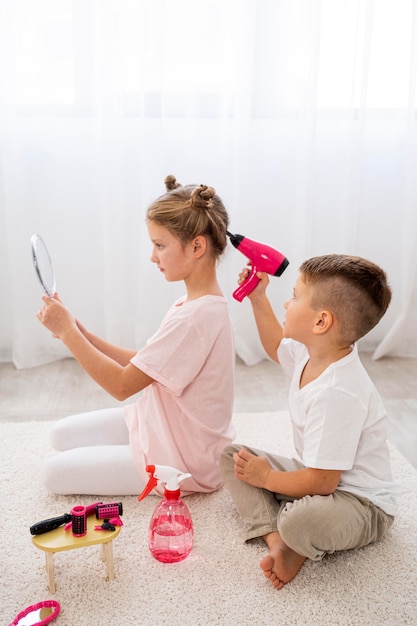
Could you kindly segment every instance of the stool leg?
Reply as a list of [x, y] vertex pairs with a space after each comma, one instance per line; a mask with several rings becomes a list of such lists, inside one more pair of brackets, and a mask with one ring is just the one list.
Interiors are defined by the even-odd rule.
[[45, 553], [46, 557], [46, 568], [48, 575], [48, 584], [49, 590], [51, 593], [55, 593], [56, 589], [55, 585], [54, 574], [53, 553], [47, 552]]
[[103, 560], [106, 562], [107, 580], [110, 581], [114, 580], [114, 569], [113, 556], [112, 541], [102, 544], [103, 554]]

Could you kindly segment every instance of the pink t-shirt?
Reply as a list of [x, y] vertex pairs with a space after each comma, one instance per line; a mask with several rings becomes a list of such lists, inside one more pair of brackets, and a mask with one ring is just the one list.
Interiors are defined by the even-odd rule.
[[231, 422], [234, 399], [234, 365], [235, 357], [232, 326], [229, 315], [227, 300], [221, 296], [204, 296], [189, 302], [180, 299], [170, 308], [157, 331], [131, 360], [132, 364], [154, 379], [153, 383], [144, 389], [134, 405], [125, 406], [125, 416], [136, 466], [145, 486], [149, 477], [146, 471], [146, 464], [171, 466], [183, 472], [189, 472], [193, 476], [181, 482], [181, 492], [185, 494], [193, 492], [211, 492], [223, 485], [219, 468], [219, 459], [224, 447], [234, 439], [235, 433]]

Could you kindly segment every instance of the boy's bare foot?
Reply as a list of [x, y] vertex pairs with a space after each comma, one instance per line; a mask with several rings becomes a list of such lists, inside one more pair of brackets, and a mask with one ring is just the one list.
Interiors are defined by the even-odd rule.
[[276, 589], [282, 589], [284, 585], [292, 580], [297, 574], [307, 558], [300, 555], [287, 546], [282, 540], [278, 532], [273, 532], [263, 537], [270, 550], [269, 554], [261, 560], [260, 565], [265, 577], [269, 580]]

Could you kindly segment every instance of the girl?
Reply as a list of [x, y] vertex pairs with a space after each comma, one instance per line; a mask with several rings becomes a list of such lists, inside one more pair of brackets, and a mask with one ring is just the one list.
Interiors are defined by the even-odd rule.
[[202, 185], [181, 186], [172, 175], [165, 179], [167, 193], [156, 200], [147, 210], [147, 227], [153, 246], [151, 259], [169, 282], [184, 280], [186, 294], [169, 309], [158, 330], [138, 352], [109, 344], [86, 329], [64, 306], [57, 296], [43, 298], [43, 305], [37, 316], [41, 323], [63, 342], [84, 370], [111, 395], [121, 401], [143, 390], [134, 404], [120, 408], [95, 411], [58, 420], [52, 431], [51, 442], [59, 453], [46, 460], [42, 470], [42, 479], [47, 489], [58, 494], [123, 495], [139, 494], [147, 482], [146, 464], [170, 465], [193, 476], [182, 483], [183, 493], [215, 491], [222, 485], [219, 462], [222, 449], [235, 438], [231, 421], [234, 396], [234, 344], [228, 306], [217, 279], [216, 270], [218, 259], [226, 247], [227, 211], [213, 188]]

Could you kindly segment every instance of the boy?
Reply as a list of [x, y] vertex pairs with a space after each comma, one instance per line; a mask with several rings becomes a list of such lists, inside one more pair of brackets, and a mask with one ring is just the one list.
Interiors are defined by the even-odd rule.
[[[295, 577], [307, 558], [318, 561], [328, 553], [360, 547], [381, 539], [394, 520], [398, 487], [392, 480], [386, 437], [386, 413], [377, 392], [360, 361], [355, 343], [377, 324], [387, 309], [392, 297], [384, 270], [363, 258], [344, 255], [326, 255], [307, 260], [301, 266], [292, 298], [285, 303], [286, 315], [283, 327], [277, 320], [265, 292], [269, 280], [267, 274], [259, 272], [260, 283], [249, 295], [261, 341], [266, 353], [292, 376], [289, 394], [289, 410], [297, 459], [289, 459], [232, 444], [225, 448], [221, 461], [222, 476], [246, 527], [245, 541], [262, 536], [270, 551], [260, 563], [263, 573], [276, 589], [280, 589]], [[240, 282], [244, 281], [247, 270], [240, 274]]]

